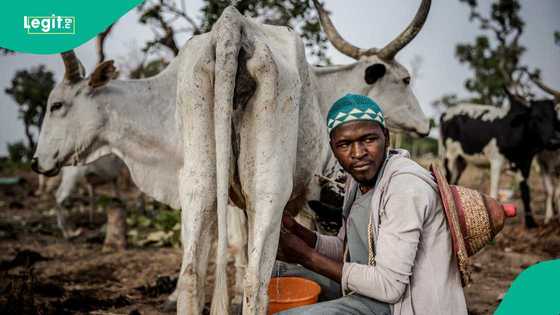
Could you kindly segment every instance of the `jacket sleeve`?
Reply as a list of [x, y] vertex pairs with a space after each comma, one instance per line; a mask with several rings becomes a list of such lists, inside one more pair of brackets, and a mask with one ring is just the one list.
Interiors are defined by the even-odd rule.
[[343, 224], [338, 233], [337, 236], [332, 236], [322, 235], [316, 232], [317, 240], [315, 246], [315, 250], [321, 254], [334, 260], [339, 261], [343, 261], [344, 241], [345, 229], [345, 225]]
[[412, 271], [421, 234], [424, 219], [433, 202], [434, 189], [421, 179], [411, 174], [401, 174], [393, 177], [387, 187], [381, 202], [379, 233], [376, 246], [376, 264], [372, 266], [355, 263], [345, 263], [343, 267], [342, 287], [345, 291], [350, 290], [377, 300], [393, 304], [398, 302], [404, 293], [409, 281]]

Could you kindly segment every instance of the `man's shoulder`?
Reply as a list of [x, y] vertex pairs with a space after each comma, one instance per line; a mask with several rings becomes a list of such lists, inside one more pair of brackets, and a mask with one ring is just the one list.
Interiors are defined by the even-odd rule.
[[389, 159], [391, 160], [387, 163], [387, 167], [386, 172], [392, 176], [403, 174], [419, 175], [425, 177], [432, 178], [431, 173], [416, 162], [410, 158], [410, 156], [399, 154], [393, 154]]
[[389, 161], [385, 170], [386, 184], [392, 186], [396, 185], [400, 187], [399, 189], [416, 191], [419, 192], [431, 192], [435, 193], [437, 190], [437, 185], [431, 173], [409, 157], [398, 154], [397, 155], [391, 156]]

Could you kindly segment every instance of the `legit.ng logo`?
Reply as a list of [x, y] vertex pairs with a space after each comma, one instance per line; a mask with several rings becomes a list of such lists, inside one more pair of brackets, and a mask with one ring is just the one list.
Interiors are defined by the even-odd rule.
[[74, 35], [76, 31], [76, 16], [58, 16], [53, 14], [50, 16], [24, 16], [24, 28], [28, 35]]

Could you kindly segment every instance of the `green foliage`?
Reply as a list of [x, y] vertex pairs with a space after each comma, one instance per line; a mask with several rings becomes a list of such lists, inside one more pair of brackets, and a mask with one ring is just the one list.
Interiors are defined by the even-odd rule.
[[[128, 235], [130, 242], [138, 246], [157, 246], [155, 247], [167, 246], [180, 247], [180, 210], [170, 210], [156, 209], [158, 210], [141, 213], [136, 211], [128, 215], [127, 220], [127, 224], [129, 228]], [[150, 212], [157, 213], [154, 215], [150, 215]], [[158, 204], [153, 208], [160, 208]]]
[[164, 59], [160, 58], [161, 59], [156, 59], [151, 61], [146, 64], [142, 63], [136, 69], [132, 70], [129, 76], [132, 79], [148, 78], [156, 75], [165, 69], [168, 64]]
[[555, 31], [553, 37], [554, 35], [554, 41], [557, 46], [560, 46], [560, 33], [559, 31]]
[[472, 71], [472, 76], [465, 81], [465, 88], [475, 95], [470, 101], [477, 103], [495, 105], [501, 105], [506, 96], [503, 87], [507, 83], [501, 72], [500, 67], [510, 76], [517, 70], [521, 68], [520, 59], [526, 49], [518, 42], [525, 25], [519, 13], [521, 8], [518, 0], [498, 0], [492, 4], [488, 17], [483, 16], [478, 10], [477, 0], [458, 0], [467, 4], [471, 10], [470, 22], [477, 22], [483, 34], [477, 36], [473, 43], [459, 43], [456, 48], [456, 56], [460, 62], [467, 65]]
[[419, 157], [423, 156], [427, 154], [431, 154], [433, 156], [437, 156], [438, 152], [438, 143], [436, 139], [428, 137], [420, 138], [415, 138], [406, 134], [402, 134], [402, 141], [401, 148], [408, 150], [411, 154], [412, 157]]
[[456, 94], [445, 94], [439, 99], [434, 101], [432, 104], [433, 107], [442, 112], [449, 108], [454, 106], [461, 102]]
[[175, 56], [179, 53], [179, 48], [176, 42], [175, 37], [176, 31], [173, 26], [173, 20], [180, 16], [182, 11], [175, 6], [175, 1], [165, 0], [147, 0], [137, 7], [141, 14], [140, 13], [139, 23], [151, 26], [155, 34], [155, 39], [151, 41], [148, 41], [143, 49], [144, 52], [148, 52], [152, 49], [161, 46], [169, 48]]
[[15, 163], [22, 163], [29, 154], [29, 150], [22, 141], [17, 141], [19, 142], [9, 143], [7, 145], [8, 156], [10, 160], [11, 161]]
[[5, 89], [6, 93], [11, 96], [19, 107], [19, 118], [23, 120], [27, 140], [28, 156], [29, 160], [35, 147], [35, 141], [33, 136], [32, 129], [39, 130], [46, 107], [48, 97], [55, 84], [53, 72], [46, 70], [44, 64], [29, 70], [18, 70], [11, 81], [11, 86]]

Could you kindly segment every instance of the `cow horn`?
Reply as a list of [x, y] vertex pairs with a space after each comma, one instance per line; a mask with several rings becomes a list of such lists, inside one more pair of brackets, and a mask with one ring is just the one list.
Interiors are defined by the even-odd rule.
[[530, 105], [530, 103], [526, 101], [523, 97], [510, 90], [510, 88], [506, 86], [504, 86], [504, 91], [509, 98], [510, 98], [510, 103], [512, 99], [527, 107], [531, 106]]
[[85, 75], [85, 70], [83, 66], [75, 54], [73, 50], [70, 50], [65, 52], [61, 53], [65, 68], [65, 73], [64, 77], [71, 83], [75, 83], [81, 80]]
[[513, 79], [513, 73], [517, 70], [526, 71], [522, 68], [514, 68], [511, 73], [507, 72], [505, 66], [505, 59], [501, 59], [497, 66], [498, 72], [503, 79], [506, 85], [507, 85], [506, 89], [511, 95], [515, 95], [521, 98], [528, 97], [527, 93], [523, 93], [523, 87], [521, 83], [521, 76], [516, 80]]
[[534, 75], [529, 75], [529, 77], [533, 83], [535, 83], [539, 88], [555, 97], [556, 99], [560, 99], [560, 91], [554, 89], [549, 86], [546, 85], [538, 76]]
[[392, 60], [398, 52], [408, 44], [419, 32], [423, 26], [427, 18], [431, 5], [431, 0], [423, 0], [412, 22], [408, 25], [406, 29], [393, 40], [379, 51], [378, 56], [383, 59], [388, 60]]
[[318, 0], [312, 0], [318, 12], [321, 24], [325, 32], [328, 39], [338, 51], [350, 57], [355, 59], [359, 59], [363, 55], [371, 55], [377, 53], [377, 49], [373, 48], [372, 49], [364, 50], [353, 45], [343, 39], [334, 26], [328, 14], [321, 5]]

